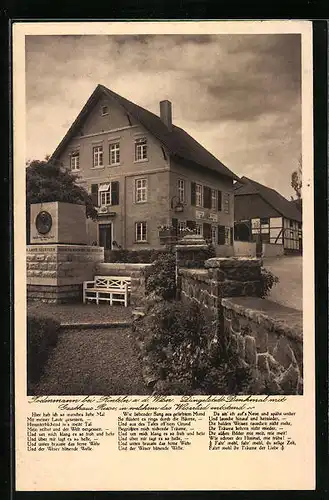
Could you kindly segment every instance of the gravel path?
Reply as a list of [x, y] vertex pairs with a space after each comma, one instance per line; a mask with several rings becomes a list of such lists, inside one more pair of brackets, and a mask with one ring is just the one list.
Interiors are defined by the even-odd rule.
[[112, 329], [62, 330], [57, 346], [51, 354], [46, 365], [44, 373], [39, 383], [32, 388], [33, 394], [44, 395], [140, 395], [149, 393], [142, 380], [141, 367], [136, 348], [130, 335], [130, 330], [126, 328], [110, 328]]

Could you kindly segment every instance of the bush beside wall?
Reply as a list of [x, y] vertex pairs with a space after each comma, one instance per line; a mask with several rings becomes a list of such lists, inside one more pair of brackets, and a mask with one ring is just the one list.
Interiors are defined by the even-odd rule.
[[140, 317], [134, 321], [133, 330], [140, 349], [143, 366], [143, 372], [145, 383], [152, 388], [155, 394], [248, 394], [252, 378], [252, 373], [235, 353], [226, 346], [221, 346], [216, 334], [205, 316], [201, 307], [195, 303], [184, 304], [178, 301], [164, 301], [160, 299], [150, 301], [144, 317]]
[[105, 250], [104, 258], [104, 262], [111, 263], [152, 263], [160, 256], [168, 253], [168, 250], [143, 249], [139, 250], [128, 250], [121, 249], [117, 250]]
[[29, 316], [27, 319], [27, 365], [28, 385], [38, 382], [43, 372], [46, 363], [52, 350], [56, 345], [58, 340], [58, 336], [60, 329], [60, 323], [52, 318]]

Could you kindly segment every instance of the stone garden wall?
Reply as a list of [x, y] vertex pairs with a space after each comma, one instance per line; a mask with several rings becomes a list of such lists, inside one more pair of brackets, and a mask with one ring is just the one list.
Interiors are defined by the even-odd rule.
[[226, 345], [230, 344], [236, 347], [244, 363], [250, 366], [255, 376], [254, 394], [265, 393], [293, 395], [303, 393], [303, 353], [302, 312], [284, 307], [271, 301], [260, 298], [262, 292], [261, 273], [262, 260], [254, 258], [212, 258], [205, 261], [203, 269], [179, 269], [180, 296], [183, 301], [194, 301], [201, 305], [217, 330], [218, 340]]
[[254, 392], [264, 391], [268, 393], [292, 395], [303, 393], [303, 349], [302, 312], [282, 306], [273, 302], [258, 298], [240, 297], [222, 299], [224, 322], [224, 334], [227, 342], [233, 343], [243, 360], [257, 372], [257, 386]]
[[182, 300], [193, 300], [200, 304], [204, 309], [206, 313], [213, 317], [211, 318], [220, 320], [222, 316], [221, 307], [221, 300], [223, 297], [246, 296], [252, 296], [259, 297], [261, 294], [261, 259], [237, 258], [232, 257], [230, 258], [213, 258], [209, 259], [204, 262], [204, 269], [178, 269], [180, 294]]

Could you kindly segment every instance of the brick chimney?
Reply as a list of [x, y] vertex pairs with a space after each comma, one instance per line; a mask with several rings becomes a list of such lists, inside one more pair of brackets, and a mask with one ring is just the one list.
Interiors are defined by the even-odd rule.
[[160, 102], [160, 118], [170, 131], [172, 130], [172, 106], [171, 102], [167, 100], [164, 100]]

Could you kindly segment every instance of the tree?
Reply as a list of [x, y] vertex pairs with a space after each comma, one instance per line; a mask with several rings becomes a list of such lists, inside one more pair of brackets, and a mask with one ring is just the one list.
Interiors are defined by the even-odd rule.
[[30, 220], [30, 205], [34, 203], [51, 202], [57, 201], [61, 202], [82, 204], [86, 206], [86, 217], [95, 220], [97, 216], [97, 212], [94, 206], [90, 195], [84, 188], [76, 183], [78, 176], [61, 166], [58, 162], [50, 160], [38, 161], [40, 160], [33, 160], [27, 164], [26, 173], [26, 212], [27, 234], [29, 234]]
[[300, 200], [302, 195], [302, 160], [300, 156], [298, 163], [298, 168], [294, 171], [292, 172], [291, 179], [291, 185], [295, 192], [298, 200]]

